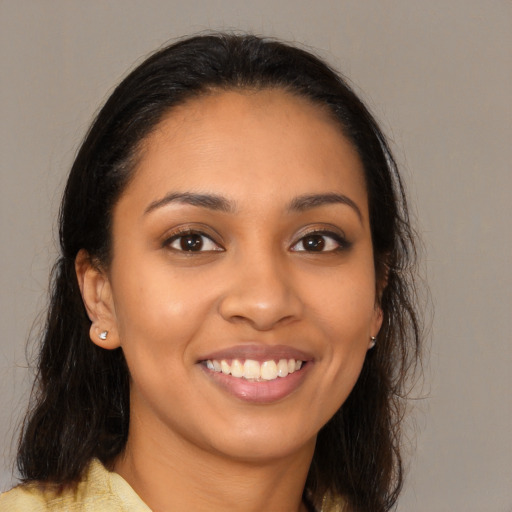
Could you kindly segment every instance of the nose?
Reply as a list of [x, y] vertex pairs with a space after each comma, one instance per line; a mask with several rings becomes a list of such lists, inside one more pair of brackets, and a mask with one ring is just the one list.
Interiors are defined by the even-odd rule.
[[264, 255], [260, 253], [250, 258], [242, 258], [233, 266], [228, 285], [219, 303], [219, 312], [224, 319], [232, 323], [244, 323], [259, 331], [267, 331], [282, 325], [296, 321], [300, 318], [303, 310], [303, 304], [298, 294], [292, 273], [285, 263], [275, 256], [269, 255]]

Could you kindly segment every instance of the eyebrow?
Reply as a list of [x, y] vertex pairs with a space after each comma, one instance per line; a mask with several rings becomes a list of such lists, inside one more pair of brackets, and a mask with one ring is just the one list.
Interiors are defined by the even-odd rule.
[[[206, 194], [187, 192], [171, 192], [161, 199], [154, 201], [145, 209], [144, 214], [147, 214], [157, 209], [172, 203], [181, 203], [227, 213], [233, 213], [236, 209], [233, 202], [221, 196], [213, 194]], [[343, 204], [349, 206], [354, 210], [361, 222], [363, 221], [362, 213], [356, 203], [346, 195], [334, 193], [325, 193], [321, 194], [310, 194], [298, 196], [292, 200], [287, 209], [290, 212], [302, 212], [311, 209], [331, 204]]]
[[288, 209], [291, 211], [302, 212], [306, 210], [332, 204], [343, 204], [352, 208], [355, 212], [362, 223], [363, 219], [361, 211], [355, 202], [346, 195], [334, 193], [326, 193], [324, 194], [317, 194], [303, 195], [296, 198], [291, 202]]
[[153, 202], [145, 209], [144, 214], [147, 214], [157, 209], [172, 203], [182, 203], [205, 208], [212, 210], [230, 213], [234, 211], [234, 204], [225, 198], [211, 194], [205, 194], [186, 192], [174, 192], [176, 193], [171, 193], [160, 199]]

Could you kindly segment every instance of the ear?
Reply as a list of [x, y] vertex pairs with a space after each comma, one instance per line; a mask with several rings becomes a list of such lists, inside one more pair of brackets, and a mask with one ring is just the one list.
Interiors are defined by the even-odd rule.
[[383, 321], [383, 311], [381, 305], [382, 295], [387, 285], [388, 281], [388, 276], [389, 274], [387, 265], [385, 265], [385, 272], [382, 276], [377, 278], [376, 288], [376, 292], [374, 308], [370, 325], [370, 340], [368, 344], [368, 350], [374, 347], [376, 342], [375, 340], [381, 328]]
[[390, 267], [389, 263], [391, 255], [388, 252], [377, 259], [375, 271], [376, 285], [376, 296], [377, 304], [381, 303], [382, 296], [387, 286], [389, 281], [390, 271]]
[[389, 254], [379, 259], [379, 263], [376, 268], [376, 294], [373, 318], [371, 328], [371, 336], [376, 337], [383, 323], [383, 313], [381, 305], [383, 293], [388, 284], [390, 270], [388, 262], [390, 257]]
[[375, 306], [370, 329], [371, 336], [376, 337], [378, 334], [382, 325], [383, 321], [383, 313], [382, 309], [379, 304], [376, 304]]
[[75, 260], [75, 269], [82, 297], [88, 316], [91, 321], [90, 336], [92, 342], [101, 347], [110, 350], [117, 348], [120, 346], [116, 320], [115, 310], [111, 287], [109, 279], [106, 273], [97, 262], [96, 263], [84, 249], [79, 251]]

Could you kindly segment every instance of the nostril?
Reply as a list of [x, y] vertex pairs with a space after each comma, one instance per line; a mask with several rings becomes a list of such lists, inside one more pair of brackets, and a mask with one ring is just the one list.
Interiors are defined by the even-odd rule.
[[248, 316], [238, 315], [234, 315], [227, 319], [229, 322], [237, 324], [246, 324], [259, 331], [267, 331], [292, 322], [296, 320], [296, 316], [290, 315], [280, 317], [270, 316], [265, 317], [261, 315], [256, 316], [254, 315]]

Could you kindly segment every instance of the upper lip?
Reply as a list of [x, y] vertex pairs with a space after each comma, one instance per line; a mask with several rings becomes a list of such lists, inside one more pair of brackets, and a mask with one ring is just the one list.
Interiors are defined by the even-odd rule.
[[235, 360], [233, 359], [244, 360], [249, 359], [259, 361], [263, 361], [285, 359], [292, 359], [304, 361], [309, 361], [313, 360], [313, 355], [293, 347], [284, 345], [245, 344], [230, 347], [209, 353], [199, 358], [199, 361], [214, 360]]

